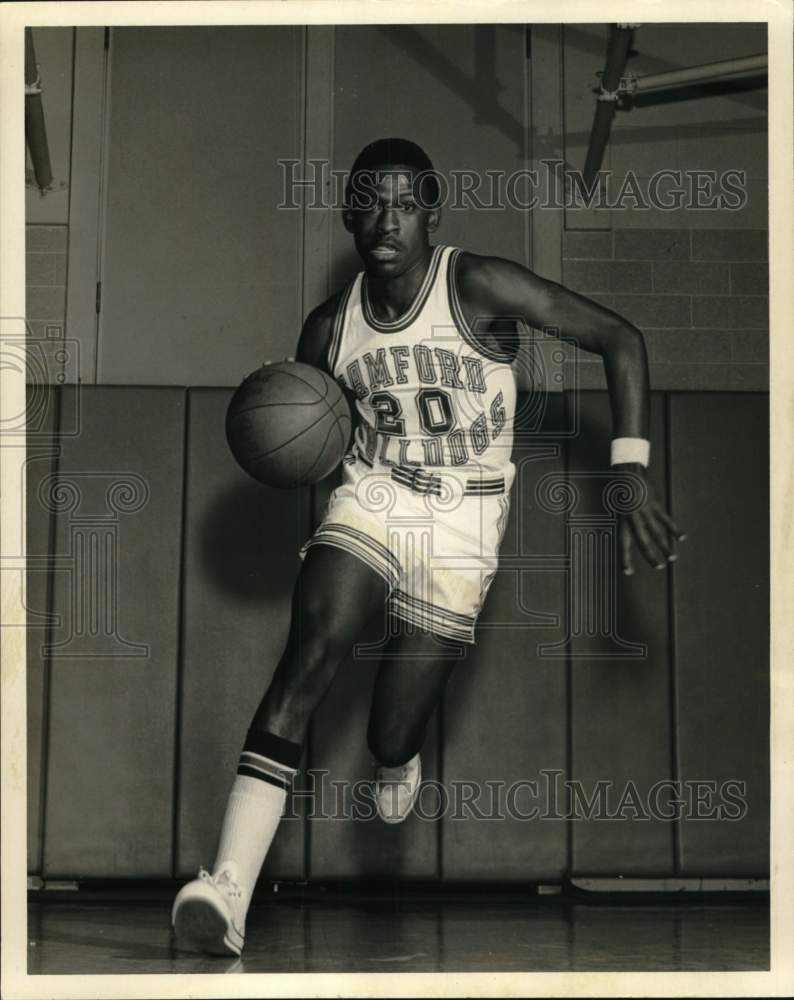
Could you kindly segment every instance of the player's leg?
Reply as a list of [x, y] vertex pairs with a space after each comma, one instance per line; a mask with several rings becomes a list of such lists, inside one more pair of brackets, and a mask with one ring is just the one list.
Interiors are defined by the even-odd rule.
[[294, 591], [290, 629], [285, 649], [268, 688], [253, 718], [252, 729], [262, 733], [270, 733], [299, 744], [303, 742], [310, 717], [327, 690], [342, 659], [348, 654], [361, 630], [386, 600], [388, 587], [384, 579], [357, 557], [341, 549], [327, 545], [316, 545], [309, 549]]
[[245, 916], [258, 875], [283, 813], [290, 782], [298, 766], [307, 723], [362, 628], [385, 602], [388, 588], [382, 576], [352, 553], [327, 545], [315, 545], [308, 550], [294, 589], [290, 627], [286, 647], [248, 731], [222, 824], [216, 860], [211, 872], [203, 871], [179, 893], [174, 905], [173, 920], [179, 941], [213, 954], [239, 954], [243, 944]]
[[238, 868], [238, 882], [250, 896], [283, 811], [289, 786], [298, 767], [308, 721], [327, 690], [340, 663], [348, 653], [361, 630], [386, 599], [388, 587], [382, 577], [355, 555], [334, 546], [316, 545], [309, 549], [294, 589], [291, 620], [287, 643], [271, 682], [253, 718], [246, 737], [222, 829], [213, 875], [232, 866]]
[[455, 666], [465, 655], [465, 647], [454, 640], [441, 637], [394, 619], [400, 631], [389, 640], [377, 673], [367, 734], [369, 748], [379, 766], [376, 775], [376, 800], [379, 814], [384, 821], [394, 823], [403, 821], [412, 809], [421, 782], [421, 763], [419, 753], [424, 742], [427, 724], [442, 695]]

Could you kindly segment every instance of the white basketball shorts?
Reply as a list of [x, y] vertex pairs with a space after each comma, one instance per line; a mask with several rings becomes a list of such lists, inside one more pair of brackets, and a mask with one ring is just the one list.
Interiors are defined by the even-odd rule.
[[333, 491], [319, 527], [299, 552], [302, 559], [311, 546], [322, 544], [338, 547], [356, 556], [382, 576], [389, 586], [388, 609], [391, 614], [426, 631], [473, 644], [475, 625], [498, 564], [498, 554], [509, 514], [509, 485], [502, 476], [472, 477], [471, 469], [437, 472], [398, 466], [387, 469], [369, 466], [362, 457], [348, 454], [343, 463], [343, 483]]

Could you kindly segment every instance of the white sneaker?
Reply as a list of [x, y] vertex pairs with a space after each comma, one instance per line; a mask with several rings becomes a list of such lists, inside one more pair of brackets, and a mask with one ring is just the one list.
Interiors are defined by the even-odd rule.
[[172, 924], [179, 944], [211, 955], [240, 956], [244, 941], [246, 906], [241, 889], [234, 878], [235, 872], [230, 869], [224, 869], [214, 876], [202, 868], [197, 879], [192, 880], [180, 890], [174, 902], [172, 912]]
[[378, 814], [383, 821], [390, 824], [397, 824], [403, 822], [412, 810], [418, 794], [421, 781], [421, 760], [418, 753], [404, 765], [397, 767], [378, 767], [376, 773], [375, 799]]

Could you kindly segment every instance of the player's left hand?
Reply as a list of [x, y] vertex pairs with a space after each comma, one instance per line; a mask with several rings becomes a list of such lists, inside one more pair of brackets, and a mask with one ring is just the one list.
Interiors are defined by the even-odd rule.
[[676, 543], [686, 540], [686, 534], [682, 533], [672, 519], [655, 498], [644, 467], [640, 464], [628, 463], [612, 466], [612, 472], [627, 472], [638, 478], [642, 486], [641, 502], [629, 513], [618, 514], [618, 527], [622, 569], [624, 575], [634, 575], [633, 545], [637, 546], [646, 561], [657, 569], [663, 569], [667, 563], [677, 560]]

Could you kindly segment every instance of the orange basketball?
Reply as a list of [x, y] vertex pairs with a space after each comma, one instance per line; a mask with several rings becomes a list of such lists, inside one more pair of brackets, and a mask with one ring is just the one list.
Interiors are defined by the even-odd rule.
[[235, 392], [230, 402], [226, 419], [226, 435], [232, 454], [244, 470], [260, 482], [273, 487], [288, 488], [314, 483], [324, 478], [338, 465], [348, 446], [352, 424], [349, 406], [341, 387], [325, 372], [307, 364], [286, 361], [261, 367], [247, 377]]

